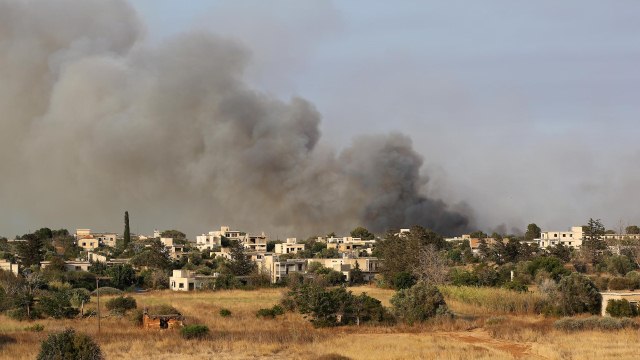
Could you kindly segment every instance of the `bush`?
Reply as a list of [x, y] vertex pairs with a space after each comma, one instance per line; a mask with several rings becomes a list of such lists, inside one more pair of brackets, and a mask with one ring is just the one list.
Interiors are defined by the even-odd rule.
[[228, 317], [232, 315], [231, 311], [225, 308], [224, 308], [219, 311], [219, 315], [222, 317]]
[[182, 337], [186, 339], [201, 339], [207, 336], [209, 332], [209, 328], [204, 325], [198, 325], [194, 324], [192, 325], [188, 325], [182, 328], [181, 333]]
[[593, 316], [588, 318], [564, 318], [557, 321], [553, 324], [555, 329], [569, 332], [576, 331], [602, 330], [607, 331], [617, 330], [629, 328], [634, 329], [638, 329], [640, 326], [637, 322], [627, 318], [618, 319], [610, 317], [603, 317]]
[[38, 310], [44, 315], [57, 319], [74, 317], [78, 314], [77, 310], [71, 307], [70, 296], [70, 291], [54, 291], [42, 296], [37, 304]]
[[91, 338], [83, 334], [77, 333], [72, 329], [67, 329], [62, 332], [50, 334], [47, 339], [42, 342], [40, 352], [37, 358], [39, 360], [63, 359], [68, 360], [102, 360], [103, 356], [99, 347]]
[[90, 302], [90, 294], [89, 290], [82, 288], [75, 288], [77, 289], [72, 289], [70, 292], [70, 303], [75, 307], [81, 307], [83, 303], [85, 304]]
[[411, 274], [407, 272], [398, 272], [393, 278], [391, 282], [394, 288], [397, 289], [407, 289], [413, 286], [416, 282], [416, 281], [415, 277]]
[[272, 319], [279, 315], [285, 314], [284, 313], [284, 308], [278, 305], [275, 305], [271, 308], [265, 308], [259, 309], [256, 313], [256, 317], [261, 318], [259, 317], [266, 318], [270, 318]]
[[136, 301], [133, 297], [129, 296], [118, 296], [107, 301], [105, 307], [113, 313], [120, 314], [124, 314], [128, 310], [135, 309], [137, 306]]
[[143, 323], [143, 310], [141, 309], [136, 309], [130, 313], [128, 318], [133, 324], [137, 326], [141, 326]]
[[610, 279], [606, 277], [596, 276], [591, 276], [590, 279], [594, 284], [597, 288], [598, 290], [602, 291], [606, 291], [608, 288]]
[[152, 315], [179, 315], [182, 313], [172, 306], [164, 304], [161, 304], [159, 305], [152, 306], [148, 308], [148, 313]]
[[44, 330], [44, 326], [41, 324], [35, 324], [31, 326], [29, 326], [24, 328], [25, 331], [37, 332], [41, 332]]
[[576, 273], [572, 273], [571, 275], [563, 277], [558, 284], [557, 292], [554, 301], [555, 309], [552, 311], [557, 314], [568, 316], [580, 313], [588, 312], [594, 314], [598, 314], [601, 310], [601, 304], [602, 298], [595, 285], [586, 276]]
[[609, 300], [606, 309], [607, 313], [614, 317], [633, 317], [638, 316], [638, 309], [636, 304], [631, 303], [625, 299], [617, 300], [613, 299]]
[[503, 288], [514, 291], [521, 292], [528, 292], [528, 285], [524, 284], [517, 280], [513, 280], [515, 281], [511, 281], [504, 283]]
[[6, 315], [15, 320], [21, 321], [40, 318], [40, 312], [36, 309], [31, 309], [31, 310], [28, 315], [25, 307], [20, 307], [6, 311]]
[[625, 290], [629, 289], [633, 287], [629, 280], [627, 278], [621, 277], [615, 277], [609, 281], [608, 286], [609, 290]]
[[430, 318], [440, 314], [445, 314], [447, 311], [447, 306], [443, 297], [439, 290], [435, 286], [427, 284], [421, 281], [412, 287], [408, 289], [399, 290], [391, 299], [391, 304], [393, 305], [396, 316], [408, 324], [412, 324], [415, 322], [423, 322]]
[[123, 294], [123, 291], [112, 287], [100, 287], [100, 288], [91, 292], [91, 296], [96, 296], [99, 291], [100, 296], [119, 295]]

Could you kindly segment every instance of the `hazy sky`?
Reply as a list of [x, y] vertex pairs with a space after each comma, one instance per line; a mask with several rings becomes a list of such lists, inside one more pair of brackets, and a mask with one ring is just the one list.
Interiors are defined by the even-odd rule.
[[466, 201], [474, 210], [479, 223], [488, 226], [506, 224], [508, 229], [534, 221], [544, 228], [562, 228], [582, 223], [590, 217], [602, 218], [610, 228], [622, 223], [640, 223], [636, 184], [640, 177], [637, 162], [640, 154], [636, 139], [640, 106], [640, 3], [636, 1], [539, 1], [529, 2], [499, 1], [417, 1], [395, 2], [349, 1], [173, 1], [139, 0], [132, 2], [147, 23], [149, 38], [159, 42], [177, 32], [204, 29], [241, 40], [254, 55], [247, 75], [256, 86], [281, 96], [300, 95], [315, 103], [322, 116], [323, 139], [337, 147], [345, 146], [354, 134], [399, 131], [411, 135], [415, 146], [424, 157], [431, 190], [451, 201]]
[[[206, 213], [217, 206], [202, 198], [219, 179], [206, 165], [219, 168], [221, 151], [204, 152], [211, 160], [196, 158], [208, 141], [199, 114], [185, 113], [186, 130], [177, 130], [183, 115], [178, 108], [201, 96], [197, 86], [231, 81], [242, 98], [256, 95], [251, 104], [267, 113], [263, 122], [279, 129], [283, 119], [302, 108], [302, 123], [280, 130], [318, 141], [318, 149], [293, 158], [290, 173], [312, 177], [321, 168], [349, 158], [356, 168], [368, 147], [373, 152], [404, 141], [425, 159], [420, 171], [428, 182], [409, 177], [430, 199], [442, 199], [449, 209], [469, 209], [474, 225], [485, 231], [523, 229], [531, 222], [551, 231], [585, 223], [590, 217], [602, 219], [608, 228], [640, 223], [637, 130], [640, 99], [640, 3], [636, 1], [405, 1], [347, 1], [129, 0], [139, 18], [119, 2], [59, 0], [61, 7], [11, 0], [0, 0], [0, 108], [4, 114], [0, 123], [0, 167], [4, 173], [0, 189], [0, 235], [10, 236], [42, 226], [121, 231], [123, 208], [131, 211], [135, 232], [149, 233], [156, 227], [178, 227], [192, 235], [225, 224], [237, 227], [252, 223], [250, 218], [230, 224], [219, 213]], [[152, 72], [181, 66], [181, 53], [192, 54], [194, 73], [156, 75]], [[231, 41], [211, 40], [211, 52], [200, 51], [195, 44], [209, 32]], [[168, 172], [174, 164], [184, 164], [187, 180]], [[122, 168], [125, 161], [135, 182], [106, 168]], [[361, 138], [358, 136], [400, 133], [409, 136]], [[163, 85], [175, 92], [175, 98], [163, 99]], [[292, 201], [312, 195], [301, 186], [303, 194], [291, 194]], [[338, 185], [344, 169], [326, 181]], [[198, 71], [211, 68], [227, 75], [206, 74]], [[313, 131], [318, 110], [320, 136]], [[308, 100], [309, 106], [292, 100], [295, 96]], [[65, 144], [77, 142], [75, 149], [63, 150]], [[218, 121], [220, 113], [202, 112]], [[209, 64], [200, 57], [213, 56]]]

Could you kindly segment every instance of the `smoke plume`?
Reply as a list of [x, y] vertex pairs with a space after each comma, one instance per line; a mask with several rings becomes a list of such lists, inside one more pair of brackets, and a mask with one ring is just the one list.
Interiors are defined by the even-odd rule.
[[284, 102], [250, 87], [242, 78], [250, 54], [238, 43], [206, 33], [187, 33], [155, 46], [145, 43], [143, 26], [127, 3], [116, 1], [28, 1], [0, 0], [0, 107], [2, 111], [0, 138], [0, 166], [4, 175], [0, 187], [0, 227], [6, 231], [24, 231], [41, 226], [83, 226], [120, 231], [121, 214], [127, 209], [132, 215], [132, 231], [177, 227], [191, 232], [204, 231], [223, 223], [252, 230], [296, 231], [305, 234], [324, 231], [345, 231], [361, 224], [376, 232], [418, 224], [446, 233], [457, 233], [469, 227], [468, 210], [454, 210], [442, 201], [424, 196], [427, 179], [419, 173], [423, 160], [413, 149], [409, 137], [399, 134], [357, 137], [347, 149], [337, 152], [322, 144], [319, 128], [321, 116], [311, 103], [298, 97]]

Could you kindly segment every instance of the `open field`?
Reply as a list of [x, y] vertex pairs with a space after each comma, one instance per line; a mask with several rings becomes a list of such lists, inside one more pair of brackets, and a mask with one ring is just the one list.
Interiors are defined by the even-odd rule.
[[[92, 336], [100, 345], [107, 359], [140, 359], [144, 358], [165, 359], [253, 359], [257, 358], [278, 359], [332, 359], [331, 354], [345, 356], [352, 359], [511, 359], [634, 359], [640, 351], [640, 336], [638, 331], [587, 332], [567, 333], [552, 329], [553, 320], [528, 314], [524, 307], [521, 315], [510, 315], [503, 311], [492, 311], [488, 307], [461, 301], [460, 296], [447, 298], [453, 311], [464, 315], [455, 320], [439, 321], [415, 327], [400, 325], [389, 327], [352, 326], [326, 329], [315, 329], [299, 315], [288, 313], [273, 320], [257, 319], [254, 314], [257, 309], [271, 306], [279, 301], [283, 289], [265, 289], [253, 291], [229, 291], [192, 293], [154, 292], [134, 295], [140, 307], [163, 303], [172, 305], [186, 314], [188, 323], [200, 323], [208, 325], [212, 334], [207, 340], [184, 340], [174, 330], [150, 331], [137, 328], [126, 318], [109, 317], [102, 319], [102, 332], [97, 334], [97, 319], [41, 320], [30, 323], [15, 321], [6, 317], [0, 317], [0, 359], [34, 359], [39, 349], [39, 343], [49, 332], [73, 327]], [[374, 288], [350, 288], [355, 293], [365, 291], [387, 304], [394, 291]], [[44, 332], [31, 332], [23, 329], [35, 323], [44, 325]], [[218, 314], [222, 307], [232, 311], [232, 317], [224, 318]], [[95, 306], [94, 297], [90, 305]]]

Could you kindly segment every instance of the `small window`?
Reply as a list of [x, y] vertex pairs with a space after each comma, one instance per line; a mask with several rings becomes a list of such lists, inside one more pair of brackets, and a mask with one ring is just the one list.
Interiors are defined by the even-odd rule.
[[184, 288], [184, 284], [183, 283], [179, 283], [179, 288]]

